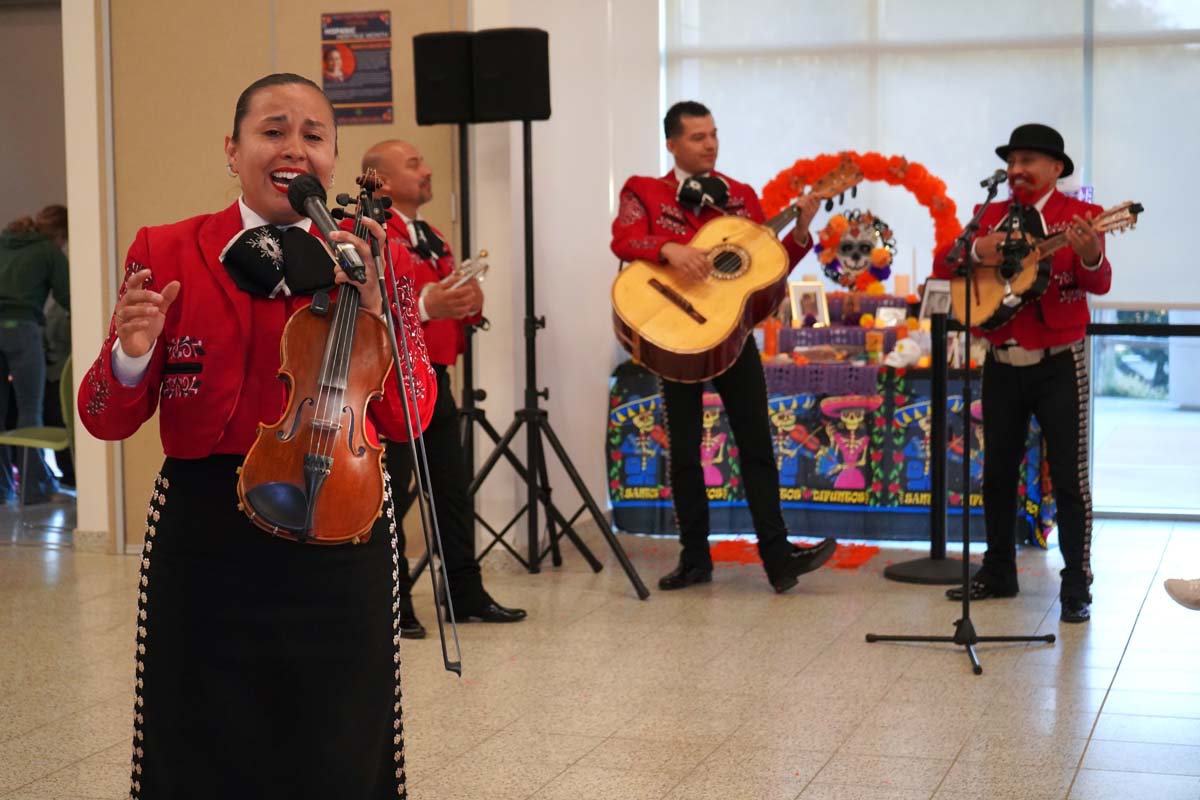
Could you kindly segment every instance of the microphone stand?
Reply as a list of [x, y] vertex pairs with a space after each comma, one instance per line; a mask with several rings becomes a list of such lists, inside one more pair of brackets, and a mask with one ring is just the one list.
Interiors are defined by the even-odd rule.
[[[971, 315], [970, 290], [972, 277], [972, 260], [970, 256], [970, 244], [979, 228], [980, 219], [997, 195], [999, 180], [983, 182], [987, 189], [987, 196], [956, 241], [947, 258], [947, 263], [963, 276], [968, 294], [964, 307], [964, 327], [967, 332], [966, 357], [963, 373], [963, 403], [961, 412], [965, 449], [962, 465], [962, 543], [963, 547], [962, 568], [962, 617], [955, 621], [954, 636], [882, 635], [867, 633], [865, 639], [869, 643], [883, 641], [902, 642], [951, 643], [964, 647], [976, 676], [984, 672], [975, 648], [978, 643], [995, 642], [1055, 642], [1055, 635], [981, 636], [977, 634], [970, 616], [970, 585], [971, 581], [970, 546], [970, 446], [972, 427], [970, 411], [971, 400], [970, 345]], [[946, 359], [945, 350], [931, 354], [933, 359]], [[938, 458], [945, 459], [945, 452], [938, 454]]]
[[[417, 404], [415, 371], [413, 359], [407, 343], [407, 326], [403, 335], [398, 336], [387, 289], [389, 283], [398, 308], [400, 308], [401, 298], [390, 247], [385, 247], [382, 259], [378, 241], [371, 235], [370, 244], [377, 267], [377, 277], [385, 311], [384, 316], [393, 358], [393, 368], [400, 394], [409, 445], [413, 461], [416, 486], [415, 500], [419, 509], [427, 553], [440, 552], [442, 543], [433, 496], [426, 486], [423, 476], [429, 474], [419, 408]], [[439, 558], [440, 570], [430, 569], [444, 665], [446, 670], [462, 676], [461, 651], [453, 605], [448, 592], [449, 581], [444, 560]], [[444, 623], [447, 619], [451, 628], [456, 659], [450, 660]], [[386, 211], [375, 220], [386, 228]], [[402, 525], [402, 519], [398, 517], [391, 520], [394, 526]], [[381, 261], [386, 262], [386, 272], [379, 268]], [[439, 583], [438, 570], [442, 575]]]

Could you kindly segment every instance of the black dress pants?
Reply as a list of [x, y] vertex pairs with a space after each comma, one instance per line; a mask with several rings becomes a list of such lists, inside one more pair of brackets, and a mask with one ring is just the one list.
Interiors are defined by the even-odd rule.
[[[467, 490], [471, 477], [462, 446], [459, 419], [447, 367], [435, 364], [438, 395], [431, 419], [424, 433], [429, 473], [424, 480], [431, 489], [442, 539], [443, 555], [449, 581], [449, 592], [456, 607], [468, 610], [481, 606], [485, 600], [479, 565], [475, 559], [474, 515]], [[412, 478], [413, 462], [410, 446], [408, 442], [389, 442], [387, 446], [387, 465], [394, 491], [403, 494]], [[401, 597], [411, 598], [412, 585], [404, 552], [405, 533], [400, 523], [398, 549], [400, 556], [399, 588]]]
[[[763, 564], [767, 567], [785, 558], [790, 548], [780, 506], [778, 470], [770, 434], [765, 376], [754, 337], [749, 337], [734, 366], [711, 381], [720, 396], [738, 448], [743, 482]], [[661, 383], [669, 438], [669, 475], [676, 518], [683, 548], [682, 562], [689, 567], [711, 568], [711, 557], [708, 546], [709, 522], [708, 501], [700, 455], [702, 432], [703, 383], [681, 383], [663, 379]]]
[[1088, 599], [1091, 580], [1090, 557], [1092, 508], [1088, 470], [1088, 415], [1089, 381], [1082, 341], [1066, 351], [1048, 356], [1035, 365], [1019, 367], [999, 363], [990, 353], [985, 363], [982, 391], [984, 450], [983, 494], [988, 548], [984, 558], [982, 579], [1009, 590], [1017, 590], [1015, 536], [1019, 467], [1023, 457], [1030, 415], [1036, 416], [1041, 427], [1057, 506], [1057, 521], [1060, 549], [1066, 567], [1061, 571], [1061, 597]]

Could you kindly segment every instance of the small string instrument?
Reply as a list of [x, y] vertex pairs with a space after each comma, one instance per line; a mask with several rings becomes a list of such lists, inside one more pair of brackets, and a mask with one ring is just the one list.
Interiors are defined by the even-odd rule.
[[[239, 506], [255, 525], [275, 535], [308, 543], [331, 544], [366, 541], [384, 503], [383, 450], [366, 436], [366, 409], [370, 400], [383, 394], [384, 382], [392, 365], [386, 325], [380, 318], [360, 307], [360, 293], [351, 282], [338, 287], [336, 301], [331, 304], [328, 293], [315, 294], [310, 305], [292, 314], [282, 335], [280, 378], [289, 385], [285, 410], [277, 422], [259, 427], [257, 438], [238, 473]], [[363, 239], [369, 235], [358, 216], [353, 233]]]
[[[778, 239], [779, 232], [797, 216], [799, 206], [793, 204], [762, 225], [738, 215], [725, 215], [706, 222], [688, 244], [708, 252], [712, 280], [693, 281], [660, 264], [644, 260], [631, 261], [618, 275], [612, 287], [613, 323], [617, 338], [630, 354], [657, 375], [681, 382], [700, 382], [719, 375], [735, 363], [752, 328], [780, 306], [786, 294], [786, 279], [790, 269], [787, 252]], [[840, 165], [814, 184], [810, 193], [829, 202], [864, 180], [857, 165], [847, 156]]]
[[[1051, 255], [1069, 243], [1064, 231], [1039, 241], [1025, 235], [1028, 254], [1021, 258], [1018, 268], [1009, 275], [999, 266], [972, 265], [971, 272], [972, 278], [969, 291], [965, 277], [951, 278], [951, 301], [954, 314], [960, 322], [964, 322], [966, 306], [970, 303], [970, 318], [973, 326], [985, 331], [996, 330], [1008, 322], [1028, 303], [1040, 298], [1048, 287], [1052, 273]], [[1135, 228], [1139, 215], [1145, 210], [1140, 203], [1124, 202], [1105, 211], [1089, 222], [1096, 233], [1121, 232]]]

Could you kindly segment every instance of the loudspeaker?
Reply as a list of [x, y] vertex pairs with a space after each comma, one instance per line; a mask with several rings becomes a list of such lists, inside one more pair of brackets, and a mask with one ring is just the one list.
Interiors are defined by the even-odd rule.
[[488, 122], [518, 120], [547, 120], [551, 116], [549, 74], [548, 33], [544, 30], [529, 28], [487, 29], [476, 33], [472, 45], [474, 122]]
[[472, 59], [472, 41], [475, 35], [468, 32], [440, 32], [421, 34], [413, 37], [414, 76], [417, 124], [424, 125], [474, 122]]

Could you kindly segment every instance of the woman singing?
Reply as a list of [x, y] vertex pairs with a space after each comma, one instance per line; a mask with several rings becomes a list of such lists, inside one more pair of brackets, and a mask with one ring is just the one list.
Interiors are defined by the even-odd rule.
[[[239, 97], [225, 151], [228, 168], [241, 185], [241, 199], [222, 211], [139, 231], [128, 253], [124, 282], [101, 354], [81, 382], [79, 420], [99, 439], [127, 438], [159, 408], [161, 437], [166, 458], [151, 493], [139, 587], [132, 798], [167, 798], [394, 798], [406, 796], [396, 605], [395, 538], [390, 489], [385, 492], [384, 510], [364, 544], [319, 546], [271, 536], [253, 525], [238, 506], [238, 470], [261, 425], [275, 423], [286, 406], [287, 388], [278, 378], [281, 335], [290, 316], [310, 303], [312, 291], [349, 280], [332, 262], [310, 221], [294, 212], [285, 193], [292, 179], [307, 172], [330, 187], [337, 148], [333, 107], [315, 84], [295, 74], [272, 74], [251, 84]], [[420, 419], [429, 420], [436, 389], [418, 324], [407, 331]], [[368, 403], [369, 425], [390, 439], [405, 440], [404, 407], [394, 380], [382, 398]], [[340, 231], [333, 238], [353, 244], [367, 266], [367, 282], [359, 287], [362, 308], [379, 316], [384, 309], [370, 250], [360, 239]], [[407, 276], [398, 301], [388, 305], [403, 318], [418, 319]], [[383, 231], [371, 221], [367, 228], [383, 242]]]

